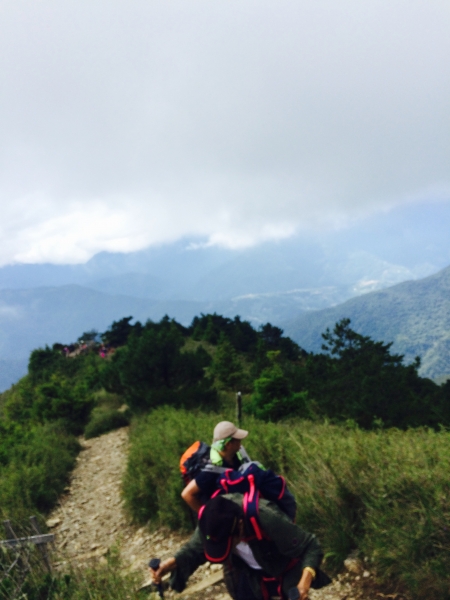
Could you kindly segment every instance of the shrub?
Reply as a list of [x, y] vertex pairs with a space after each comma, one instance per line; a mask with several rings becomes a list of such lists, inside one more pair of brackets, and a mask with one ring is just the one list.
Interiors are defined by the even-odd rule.
[[59, 427], [57, 423], [43, 425], [37, 425], [18, 436], [11, 435], [10, 440], [11, 445], [5, 463], [0, 468], [0, 510], [4, 518], [21, 518], [37, 512], [47, 512], [53, 507], [68, 481], [68, 474], [73, 469], [80, 446], [75, 438]]

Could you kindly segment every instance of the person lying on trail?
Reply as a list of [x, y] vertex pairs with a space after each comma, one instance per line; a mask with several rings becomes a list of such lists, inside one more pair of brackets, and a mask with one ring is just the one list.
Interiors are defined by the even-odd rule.
[[171, 576], [169, 582], [172, 589], [182, 592], [190, 575], [208, 560], [213, 563], [223, 563], [227, 589], [234, 600], [263, 600], [275, 595], [283, 599], [292, 598], [307, 599], [310, 587], [319, 588], [329, 584], [331, 580], [319, 568], [324, 554], [315, 536], [306, 532], [291, 521], [273, 502], [260, 498], [256, 507], [257, 517], [251, 516], [244, 495], [233, 493], [212, 498], [199, 512], [199, 525], [190, 539], [174, 556], [163, 561], [157, 570], [150, 569], [153, 582], [159, 584], [163, 575], [170, 572]]
[[231, 491], [242, 493], [248, 491], [248, 478], [252, 477], [260, 494], [267, 499], [276, 501], [280, 508], [288, 515], [291, 520], [295, 520], [296, 504], [294, 497], [287, 488], [284, 478], [263, 467], [260, 463], [251, 460], [241, 443], [248, 435], [248, 431], [238, 428], [232, 423], [228, 421], [222, 421], [216, 425], [213, 434], [213, 441], [209, 453], [209, 459], [201, 464], [192, 474], [193, 478], [182, 491], [181, 496], [193, 511], [198, 512], [207, 501], [220, 490], [221, 493]]

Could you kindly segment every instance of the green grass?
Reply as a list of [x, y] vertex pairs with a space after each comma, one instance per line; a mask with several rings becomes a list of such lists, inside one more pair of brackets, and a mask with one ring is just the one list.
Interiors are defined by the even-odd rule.
[[[2, 579], [0, 570], [0, 598], [7, 600], [65, 600], [122, 600], [143, 598], [149, 598], [148, 593], [137, 591], [141, 580], [138, 574], [124, 574], [124, 570], [120, 560], [118, 549], [114, 547], [108, 555], [105, 564], [94, 564], [87, 568], [75, 568], [69, 566], [65, 572], [55, 572], [51, 575], [46, 571], [37, 551], [32, 549], [26, 558], [33, 567], [23, 583], [20, 579], [19, 571], [12, 570], [9, 577]], [[18, 585], [22, 586], [18, 594]], [[157, 597], [153, 593], [151, 597]]]
[[85, 438], [88, 439], [95, 437], [116, 429], [129, 425], [129, 411], [121, 412], [115, 409], [111, 409], [100, 407], [93, 410], [89, 421], [85, 429]]
[[4, 519], [23, 519], [37, 513], [46, 513], [54, 506], [68, 481], [69, 474], [75, 464], [75, 460], [80, 448], [78, 441], [64, 430], [59, 428], [57, 423], [33, 426], [20, 437], [17, 435], [15, 444], [10, 448], [6, 464], [0, 465], [0, 516]]
[[[245, 445], [251, 456], [277, 472], [285, 474], [298, 503], [297, 522], [307, 530], [317, 534], [326, 554], [327, 569], [340, 568], [344, 560], [352, 550], [368, 558], [368, 566], [379, 582], [410, 593], [412, 597], [439, 600], [449, 598], [450, 570], [450, 434], [445, 431], [436, 432], [425, 429], [402, 431], [393, 429], [367, 432], [351, 426], [334, 426], [303, 421], [282, 424], [264, 423], [247, 417], [243, 425], [251, 431]], [[179, 456], [196, 439], [210, 440], [212, 430], [218, 420], [235, 418], [232, 414], [209, 415], [174, 410], [163, 406], [132, 427], [130, 455], [123, 487], [127, 510], [135, 521], [161, 523], [173, 528], [189, 527], [188, 513], [180, 497], [182, 484], [178, 469]]]

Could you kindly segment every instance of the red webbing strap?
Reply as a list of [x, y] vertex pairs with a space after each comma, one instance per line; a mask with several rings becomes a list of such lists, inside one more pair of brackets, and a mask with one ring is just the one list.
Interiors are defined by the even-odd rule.
[[243, 502], [243, 506], [244, 514], [251, 525], [258, 540], [262, 540], [264, 536], [258, 520], [259, 508], [259, 493], [255, 486], [254, 478], [253, 474], [248, 476], [249, 486], [249, 491], [244, 495]]
[[286, 484], [286, 482], [284, 478], [285, 477], [279, 476], [282, 482], [282, 488], [280, 493], [278, 497], [278, 500], [280, 500], [283, 496], [285, 492]]

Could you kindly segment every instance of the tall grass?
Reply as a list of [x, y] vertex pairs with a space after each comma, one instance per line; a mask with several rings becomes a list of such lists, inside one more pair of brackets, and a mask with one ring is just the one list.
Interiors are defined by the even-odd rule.
[[[55, 571], [50, 575], [39, 558], [39, 552], [33, 547], [27, 555], [26, 559], [31, 568], [23, 575], [17, 567], [9, 572], [7, 577], [2, 576], [2, 571], [0, 567], [0, 598], [7, 600], [79, 600], [123, 600], [141, 598], [149, 598], [146, 592], [139, 593], [138, 588], [141, 578], [140, 574], [134, 573], [125, 574], [117, 547], [111, 550], [104, 564], [95, 563], [83, 568], [68, 566], [65, 572]], [[3, 556], [0, 565], [5, 561], [8, 557]]]
[[[285, 474], [298, 503], [297, 522], [306, 529], [317, 534], [325, 551], [328, 568], [338, 568], [351, 550], [368, 559], [369, 568], [380, 582], [409, 593], [415, 598], [424, 597], [433, 600], [450, 598], [450, 433], [423, 429], [404, 431], [393, 430], [367, 432], [354, 427], [334, 426], [303, 421], [283, 424], [264, 423], [248, 418], [244, 425], [251, 432], [245, 445], [251, 456], [277, 472]], [[213, 427], [223, 416], [172, 410], [166, 407], [154, 411], [132, 428], [129, 460], [123, 487], [127, 510], [137, 522], [163, 523], [172, 528], [189, 527], [188, 513], [180, 497], [182, 484], [178, 469], [179, 456], [196, 439], [210, 440]]]
[[200, 439], [210, 440], [212, 430], [217, 421], [217, 415], [208, 415], [198, 412], [171, 409], [167, 407], [163, 407], [134, 422], [130, 434], [131, 443], [126, 471], [123, 482], [123, 492], [126, 510], [137, 523], [144, 523], [151, 521], [156, 524], [163, 524], [173, 529], [190, 528], [189, 511], [180, 498], [182, 483], [178, 467], [180, 456], [193, 442]]
[[46, 513], [54, 506], [68, 481], [70, 471], [73, 469], [80, 446], [75, 437], [69, 434], [56, 423], [42, 425], [36, 425], [30, 428], [18, 443], [11, 446], [6, 464], [0, 464], [0, 517], [4, 519], [13, 519], [20, 520], [37, 513]]

